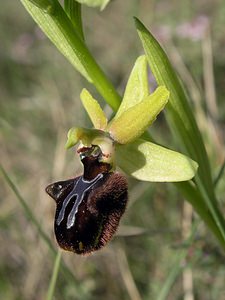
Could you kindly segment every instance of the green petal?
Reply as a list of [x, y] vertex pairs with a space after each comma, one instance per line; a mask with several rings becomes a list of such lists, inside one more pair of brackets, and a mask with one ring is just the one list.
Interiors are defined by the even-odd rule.
[[119, 108], [116, 114], [115, 119], [116, 119], [124, 112], [131, 107], [137, 104], [146, 97], [147, 97], [149, 93], [148, 82], [147, 65], [147, 61], [146, 56], [142, 55], [142, 56], [138, 57], [132, 70], [126, 87], [123, 99]]
[[84, 107], [86, 110], [95, 128], [98, 129], [104, 130], [106, 128], [107, 124], [107, 119], [104, 113], [99, 104], [91, 95], [86, 89], [83, 89], [80, 96]]
[[125, 144], [131, 142], [137, 138], [142, 135], [142, 134], [147, 128], [149, 126], [153, 123], [157, 116], [167, 103], [169, 96], [169, 91], [164, 87], [162, 86], [157, 88], [155, 92], [142, 100], [141, 102], [125, 111], [121, 116], [116, 119], [113, 119], [109, 125], [107, 130], [108, 130], [112, 138], [117, 142], [121, 144]]
[[116, 150], [116, 161], [118, 166], [126, 173], [137, 179], [144, 181], [163, 182], [173, 182], [184, 181], [189, 180], [194, 177], [198, 167], [197, 163], [183, 154], [173, 151], [163, 147], [141, 139], [139, 139], [134, 142], [126, 145], [117, 145]]

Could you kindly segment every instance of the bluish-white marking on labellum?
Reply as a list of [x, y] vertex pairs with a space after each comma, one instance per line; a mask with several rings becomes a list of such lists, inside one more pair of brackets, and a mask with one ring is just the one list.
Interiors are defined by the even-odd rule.
[[78, 210], [78, 208], [84, 197], [87, 192], [88, 191], [92, 188], [93, 189], [95, 184], [103, 177], [103, 174], [98, 174], [93, 180], [89, 181], [84, 179], [81, 175], [78, 180], [77, 180], [73, 189], [65, 199], [63, 202], [63, 204], [56, 221], [58, 227], [63, 220], [65, 215], [65, 211], [69, 203], [70, 204], [72, 199], [73, 201], [72, 202], [74, 202], [73, 206], [68, 216], [67, 221], [67, 229], [71, 228], [74, 225], [75, 219], [76, 214]]

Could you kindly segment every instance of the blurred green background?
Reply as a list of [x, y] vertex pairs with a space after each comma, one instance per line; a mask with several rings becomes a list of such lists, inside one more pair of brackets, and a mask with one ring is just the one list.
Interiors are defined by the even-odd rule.
[[[108, 300], [125, 299], [137, 300], [144, 299], [225, 300], [225, 258], [217, 242], [175, 188], [173, 184], [145, 183], [129, 179], [130, 202], [117, 235], [109, 245], [100, 251], [84, 258], [71, 253], [63, 252], [63, 261], [74, 277], [67, 278], [60, 267], [54, 299]], [[44, 192], [45, 186], [51, 182], [72, 177], [81, 173], [81, 166], [73, 151], [64, 151], [67, 130], [73, 126], [91, 126], [78, 97], [82, 88], [87, 87], [99, 100], [107, 115], [111, 116], [111, 111], [93, 89], [73, 68], [40, 31], [19, 1], [2, 1], [0, 13], [0, 117], [1, 163], [25, 200], [57, 250], [53, 232], [53, 223], [55, 204]], [[175, 1], [125, 1], [113, 0], [103, 12], [85, 7], [83, 11], [84, 26], [87, 43], [95, 57], [117, 88], [122, 94], [130, 71], [137, 56], [143, 53], [134, 25], [132, 16], [139, 17], [161, 42], [187, 89], [199, 125], [203, 134], [215, 178], [224, 159], [225, 100], [225, 0]], [[0, 216], [0, 299], [8, 300], [13, 299], [45, 300], [54, 264], [54, 258], [32, 222], [4, 178], [0, 177], [1, 181]], [[156, 141], [170, 148], [180, 150], [172, 137], [162, 115], [150, 130]], [[225, 181], [223, 177], [217, 186], [216, 192], [222, 209], [225, 213]], [[150, 85], [155, 86], [153, 78], [149, 75]], [[192, 242], [188, 240], [189, 234], [194, 231]], [[192, 228], [197, 219], [197, 229]]]

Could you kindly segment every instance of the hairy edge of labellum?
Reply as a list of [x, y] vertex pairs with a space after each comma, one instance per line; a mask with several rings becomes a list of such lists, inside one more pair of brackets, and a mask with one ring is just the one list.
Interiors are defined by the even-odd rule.
[[95, 247], [95, 250], [99, 249], [104, 246], [111, 240], [117, 229], [119, 225], [120, 220], [125, 211], [127, 202], [128, 201], [127, 182], [126, 177], [119, 173], [110, 173], [109, 176], [103, 184], [91, 192], [88, 199], [87, 204], [88, 208], [91, 213], [101, 215], [103, 221], [102, 228], [99, 233], [99, 240]]

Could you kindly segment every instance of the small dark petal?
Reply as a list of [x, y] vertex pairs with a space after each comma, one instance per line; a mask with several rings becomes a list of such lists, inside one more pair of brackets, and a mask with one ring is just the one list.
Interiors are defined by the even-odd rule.
[[53, 198], [56, 202], [60, 201], [60, 199], [64, 199], [72, 190], [75, 184], [79, 177], [75, 178], [63, 181], [56, 182], [51, 184], [47, 186], [45, 190], [47, 194]]

